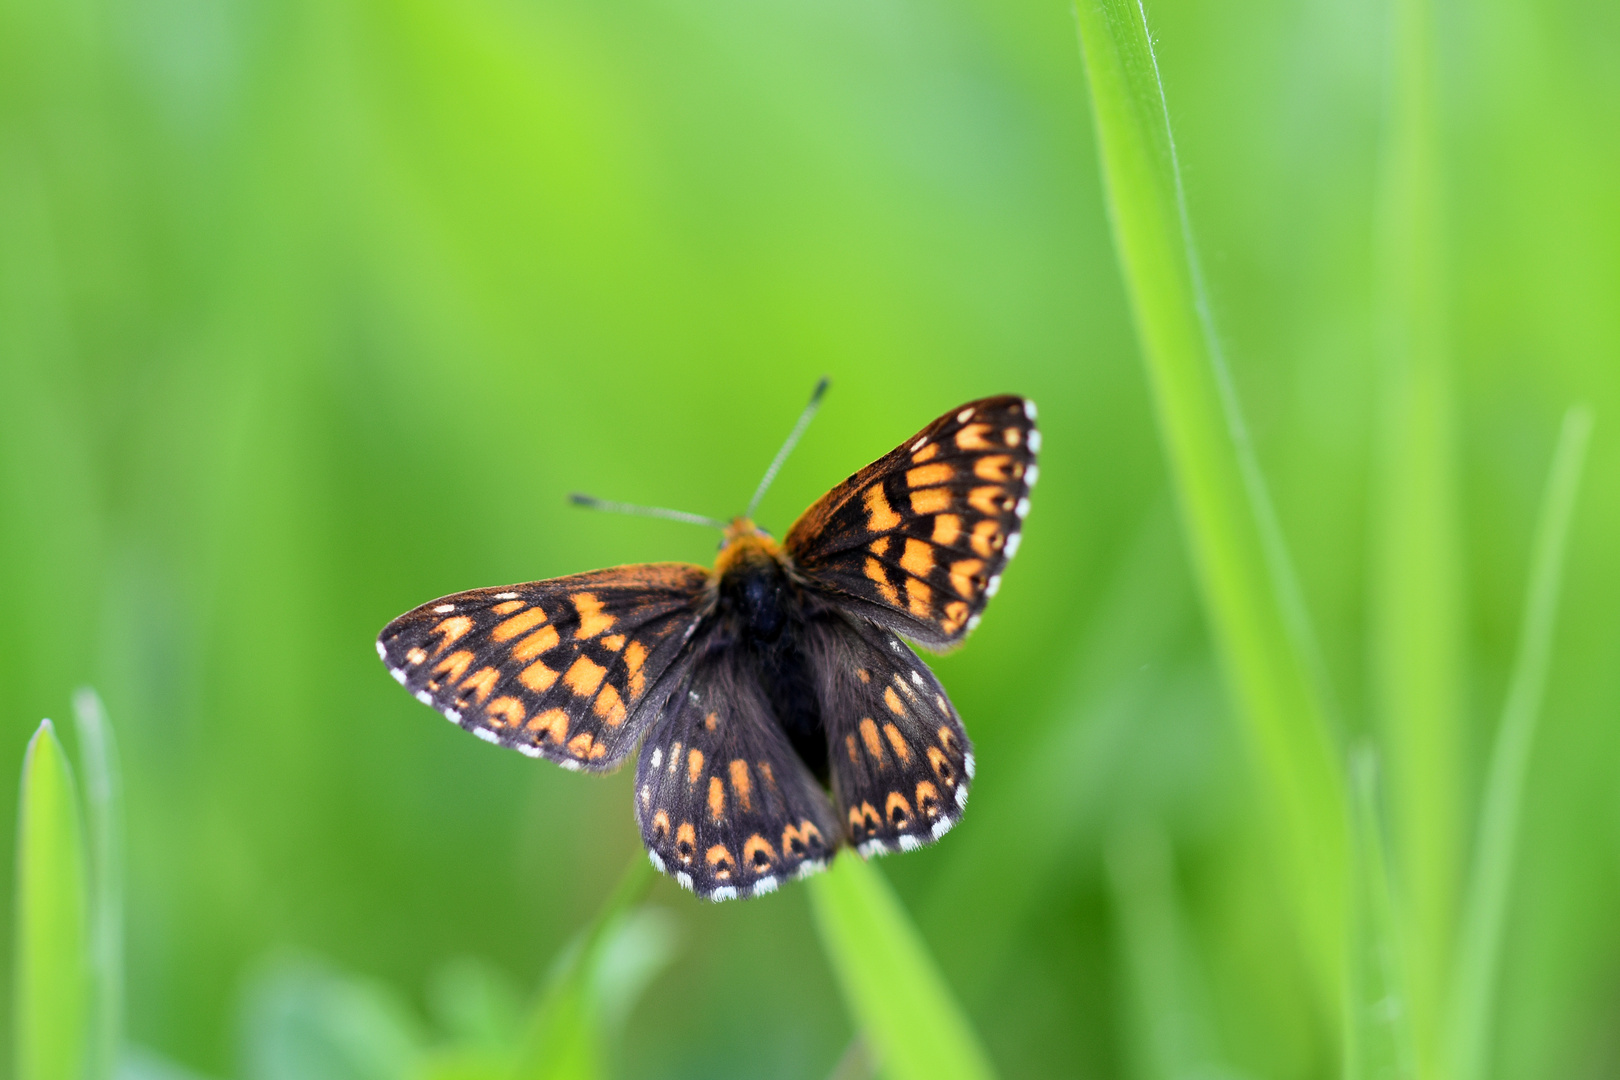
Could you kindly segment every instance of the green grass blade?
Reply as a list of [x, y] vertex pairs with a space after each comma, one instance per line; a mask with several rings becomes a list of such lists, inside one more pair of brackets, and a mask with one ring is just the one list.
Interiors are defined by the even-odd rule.
[[1351, 761], [1352, 830], [1353, 840], [1350, 954], [1347, 964], [1347, 1006], [1344, 1074], [1347, 1080], [1409, 1080], [1417, 1075], [1417, 1059], [1405, 947], [1393, 900], [1383, 825], [1380, 817], [1376, 757], [1371, 750], [1362, 750]]
[[75, 724], [85, 781], [90, 877], [89, 943], [93, 985], [92, 1035], [86, 1076], [94, 1080], [111, 1078], [119, 1060], [123, 1007], [122, 901], [122, 792], [116, 743], [102, 701], [93, 689], [81, 688], [73, 697]]
[[1459, 538], [1444, 288], [1441, 194], [1432, 0], [1395, 0], [1391, 100], [1380, 211], [1380, 290], [1387, 358], [1381, 444], [1381, 478], [1373, 563], [1370, 652], [1379, 735], [1386, 767], [1393, 839], [1402, 887], [1402, 914], [1409, 924], [1410, 976], [1422, 1074], [1433, 1074], [1462, 870], [1462, 610]]
[[90, 1017], [90, 984], [84, 839], [74, 780], [64, 753], [49, 720], [43, 722], [29, 743], [22, 774], [17, 861], [15, 1015], [15, 1073], [17, 1080], [82, 1080]]
[[884, 1076], [892, 1080], [977, 1080], [993, 1076], [992, 1068], [968, 1020], [950, 990], [911, 919], [877, 867], [845, 851], [828, 871], [809, 880], [809, 887], [815, 921], [822, 943], [856, 1024], [864, 1034]]
[[1271, 799], [1305, 948], [1325, 1009], [1338, 1010], [1344, 914], [1346, 839], [1345, 796], [1327, 719], [1325, 698], [1303, 612], [1213, 334], [1193, 252], [1168, 115], [1143, 8], [1133, 0], [1079, 0], [1076, 8], [1113, 231], [1192, 555], [1213, 633]]
[[1589, 409], [1577, 406], [1566, 413], [1537, 524], [1517, 653], [1487, 775], [1473, 865], [1468, 888], [1454, 980], [1449, 1048], [1452, 1080], [1482, 1080], [1491, 1040], [1493, 1003], [1526, 773], [1548, 674], [1567, 541], [1593, 421]]

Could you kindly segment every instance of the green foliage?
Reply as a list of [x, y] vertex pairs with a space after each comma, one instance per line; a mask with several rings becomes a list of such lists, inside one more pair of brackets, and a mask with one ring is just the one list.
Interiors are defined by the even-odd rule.
[[15, 1076], [20, 1080], [78, 1080], [85, 1063], [90, 1031], [91, 995], [84, 832], [72, 772], [51, 724], [47, 719], [30, 739], [23, 769], [19, 818], [15, 944]]
[[864, 1034], [884, 1075], [895, 1080], [988, 1080], [994, 1073], [970, 1026], [907, 914], [880, 871], [868, 862], [848, 853], [838, 857], [828, 872], [811, 879], [810, 891], [816, 926], [856, 1023]]

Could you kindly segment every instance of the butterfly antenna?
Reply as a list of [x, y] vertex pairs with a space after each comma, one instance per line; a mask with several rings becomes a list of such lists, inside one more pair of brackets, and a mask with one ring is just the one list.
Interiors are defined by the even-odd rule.
[[771, 463], [750, 501], [745, 516], [751, 520], [757, 507], [790, 453], [818, 410], [822, 398], [829, 385], [829, 379], [823, 376], [815, 386], [809, 401], [789, 435]]
[[569, 500], [576, 505], [603, 511], [671, 520], [713, 527], [725, 531], [727, 523], [706, 516], [665, 508], [644, 506], [600, 499], [580, 493], [572, 493]]

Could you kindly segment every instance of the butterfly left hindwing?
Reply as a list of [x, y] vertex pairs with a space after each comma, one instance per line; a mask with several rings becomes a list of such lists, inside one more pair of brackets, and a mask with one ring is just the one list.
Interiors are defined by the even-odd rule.
[[627, 566], [538, 582], [459, 593], [428, 603], [392, 621], [380, 634], [376, 647], [396, 680], [422, 700], [483, 739], [573, 768], [605, 772], [618, 766], [633, 749], [656, 706], [654, 688], [677, 660], [701, 616], [710, 576], [704, 567], [670, 563]]
[[635, 803], [643, 840], [655, 866], [704, 898], [718, 900], [772, 892], [785, 879], [820, 870], [839, 844], [839, 828], [825, 793], [790, 745], [764, 697], [756, 669], [734, 648], [710, 648], [701, 633], [692, 646], [702, 652], [670, 694], [661, 716], [650, 725], [638, 763]]

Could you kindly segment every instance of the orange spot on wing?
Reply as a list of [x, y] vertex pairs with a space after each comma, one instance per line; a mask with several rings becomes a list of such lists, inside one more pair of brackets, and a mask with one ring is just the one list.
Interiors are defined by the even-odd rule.
[[849, 733], [846, 737], [846, 747], [848, 756], [852, 764], [858, 764], [859, 760], [856, 745], [855, 735]]
[[632, 699], [638, 698], [645, 690], [645, 676], [642, 670], [648, 655], [648, 650], [640, 641], [631, 641], [624, 653], [624, 662], [629, 675], [629, 688]]
[[935, 774], [941, 782], [947, 786], [954, 787], [956, 782], [954, 768], [944, 753], [937, 747], [929, 746], [927, 750], [927, 756]]
[[475, 624], [470, 617], [462, 616], [454, 616], [444, 619], [436, 624], [430, 632], [430, 636], [436, 634], [443, 634], [443, 639], [435, 651], [440, 652], [448, 648], [472, 629]]
[[683, 864], [690, 865], [695, 849], [695, 830], [690, 822], [684, 822], [677, 828], [677, 853]]
[[512, 655], [514, 659], [521, 662], [530, 660], [554, 648], [559, 643], [559, 634], [554, 626], [546, 625], [518, 642], [512, 649]]
[[975, 524], [970, 541], [973, 550], [980, 555], [988, 558], [1003, 545], [1000, 524], [996, 519], [985, 519]]
[[1017, 447], [1022, 442], [1022, 435], [1020, 431], [1017, 427], [1009, 427], [1004, 430], [1003, 435], [1004, 440], [1007, 446], [1012, 447]]
[[963, 626], [969, 617], [970, 610], [969, 605], [961, 601], [954, 601], [945, 605], [944, 612], [943, 627], [947, 634], [953, 634]]
[[987, 516], [995, 516], [1011, 509], [1012, 501], [999, 487], [991, 486], [975, 487], [970, 491], [968, 499], [970, 506]]
[[991, 426], [986, 423], [973, 423], [965, 426], [955, 435], [955, 441], [958, 448], [964, 450], [983, 450], [993, 448], [995, 444], [988, 441], [985, 436], [990, 430]]
[[904, 707], [899, 697], [892, 687], [885, 687], [883, 695], [886, 704], [891, 711], [897, 715], [904, 715]]
[[956, 561], [950, 568], [951, 584], [959, 594], [965, 597], [973, 597], [979, 588], [975, 577], [983, 567], [982, 561], [974, 559]]
[[909, 573], [919, 578], [926, 578], [934, 566], [933, 552], [929, 543], [913, 538], [906, 538], [904, 552], [900, 559], [900, 566]]
[[670, 830], [670, 821], [667, 811], [661, 809], [654, 814], [651, 824], [651, 828], [656, 841], [662, 841], [667, 838]]
[[510, 696], [501, 696], [488, 703], [485, 709], [486, 715], [493, 727], [521, 727], [526, 715], [526, 709], [518, 699]]
[[468, 693], [475, 695], [481, 705], [489, 696], [500, 677], [499, 672], [494, 667], [485, 667], [480, 669], [460, 684], [458, 696], [464, 699]]
[[734, 794], [743, 812], [747, 813], [752, 811], [751, 801], [752, 785], [747, 762], [742, 759], [734, 759], [729, 765], [730, 783]]
[[940, 802], [937, 789], [931, 781], [918, 781], [916, 788], [916, 802], [918, 810], [926, 816], [931, 818], [938, 815]]
[[724, 785], [719, 776], [712, 776], [710, 780], [708, 795], [708, 804], [712, 820], [716, 823], [720, 823], [724, 815], [725, 807], [725, 794]]
[[528, 688], [538, 693], [543, 692], [551, 687], [559, 676], [558, 672], [550, 668], [541, 661], [536, 661], [527, 667], [520, 673], [519, 680]]
[[914, 514], [921, 515], [934, 514], [949, 509], [952, 503], [952, 494], [949, 488], [940, 487], [917, 490], [910, 493], [910, 505]]
[[406, 661], [413, 666], [420, 664], [426, 660], [428, 655], [424, 650], [418, 647], [412, 647], [406, 654]]
[[888, 794], [885, 809], [885, 815], [893, 825], [902, 827], [909, 823], [912, 815], [911, 806], [900, 792], [894, 791]]
[[458, 681], [467, 670], [474, 658], [470, 651], [460, 650], [446, 657], [437, 664], [433, 670], [434, 680], [430, 681], [430, 687], [436, 689], [441, 685], [451, 685]]
[[948, 751], [955, 753], [957, 750], [957, 738], [952, 730], [947, 726], [941, 724], [936, 733], [937, 737], [942, 746]]
[[768, 866], [775, 861], [776, 855], [769, 842], [757, 833], [752, 835], [745, 841], [743, 849], [744, 864], [758, 870]]
[[771, 766], [768, 762], [761, 761], [756, 764], [765, 781], [766, 785], [773, 793], [777, 791], [776, 784]]
[[880, 482], [868, 488], [863, 497], [868, 514], [868, 530], [874, 532], [884, 532], [892, 529], [899, 525], [902, 519], [891, 509]]
[[960, 519], [957, 515], [941, 514], [935, 518], [932, 539], [933, 544], [947, 547], [954, 544], [961, 531], [961, 524]]
[[536, 741], [543, 732], [554, 744], [562, 744], [567, 737], [569, 728], [569, 719], [566, 712], [558, 708], [553, 708], [536, 715], [527, 723], [527, 729], [536, 734]]
[[928, 585], [918, 579], [908, 577], [905, 581], [905, 586], [908, 608], [911, 614], [919, 618], [925, 619], [930, 616], [932, 591]]
[[546, 621], [546, 615], [540, 608], [534, 607], [501, 622], [493, 630], [491, 636], [495, 641], [505, 642]]
[[594, 594], [586, 592], [573, 595], [571, 600], [579, 617], [579, 625], [575, 632], [574, 637], [579, 640], [584, 640], [595, 636], [612, 627], [616, 621], [614, 616], [603, 614], [604, 605]]
[[1006, 482], [1010, 479], [1009, 468], [1013, 462], [1009, 455], [990, 455], [978, 459], [974, 465], [974, 475], [981, 479], [997, 482]]
[[869, 551], [880, 557], [886, 554], [891, 544], [891, 539], [888, 535], [884, 535], [871, 542], [868, 546]]
[[590, 732], [581, 732], [568, 742], [567, 748], [575, 757], [582, 758], [592, 755], [594, 738]]
[[613, 685], [607, 684], [602, 686], [593, 704], [593, 712], [604, 720], [609, 726], [617, 727], [625, 720], [627, 713], [620, 695]]
[[724, 845], [717, 844], [710, 847], [707, 852], [705, 857], [716, 879], [724, 881], [731, 879], [734, 861], [729, 851]]
[[563, 677], [566, 684], [578, 697], [590, 697], [601, 684], [607, 669], [582, 655], [575, 660]]
[[718, 713], [712, 711], [706, 715], [703, 722], [705, 729], [711, 732], [715, 730], [718, 724]]
[[870, 683], [871, 679], [870, 673], [865, 668], [861, 668], [856, 671], [857, 676], [862, 683]]
[[896, 589], [889, 581], [882, 565], [876, 558], [868, 557], [865, 561], [865, 574], [867, 578], [873, 581], [879, 592], [888, 603], [893, 604], [898, 604], [898, 593]]
[[672, 746], [667, 771], [670, 776], [674, 775], [678, 767], [683, 744], [679, 741], [675, 741]]
[[703, 769], [704, 755], [700, 750], [692, 748], [688, 756], [688, 769], [689, 783], [695, 784]]
[[911, 754], [909, 746], [901, 733], [895, 724], [889, 722], [884, 725], [883, 732], [901, 765], [906, 765], [910, 763]]
[[868, 717], [861, 719], [859, 726], [860, 734], [869, 755], [881, 765], [883, 758], [883, 744], [876, 725], [872, 719]]
[[931, 460], [939, 453], [939, 445], [936, 443], [931, 443], [926, 445], [913, 454], [911, 459], [914, 464], [921, 464]]
[[952, 477], [955, 471], [949, 463], [938, 462], [913, 468], [906, 472], [906, 476], [908, 487], [915, 488], [927, 487], [947, 483]]
[[626, 640], [625, 635], [610, 635], [602, 638], [601, 644], [608, 649], [614, 651], [618, 651], [624, 647]]
[[513, 599], [503, 602], [492, 607], [492, 612], [500, 615], [504, 615], [520, 610], [526, 606], [525, 601]]

